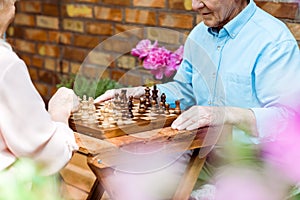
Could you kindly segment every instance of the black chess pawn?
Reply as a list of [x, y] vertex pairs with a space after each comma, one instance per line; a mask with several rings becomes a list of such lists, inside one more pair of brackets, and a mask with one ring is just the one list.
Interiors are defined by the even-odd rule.
[[162, 93], [161, 98], [161, 100], [160, 100], [163, 104], [164, 109], [165, 107], [166, 101], [166, 97], [165, 93]]

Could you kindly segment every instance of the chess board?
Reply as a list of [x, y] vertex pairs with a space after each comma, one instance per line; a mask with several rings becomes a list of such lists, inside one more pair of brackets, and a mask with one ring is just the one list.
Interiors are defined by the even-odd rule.
[[[128, 113], [128, 106], [129, 101], [126, 100], [126, 106], [116, 106], [116, 100], [111, 100], [106, 102], [102, 104], [93, 104], [93, 99], [84, 99], [81, 107], [86, 107], [79, 110], [79, 111], [72, 114], [69, 120], [69, 124], [72, 129], [77, 132], [97, 138], [102, 139], [106, 139], [140, 132], [167, 127], [171, 125], [173, 121], [177, 118], [180, 113], [174, 108], [170, 108], [166, 109], [161, 107], [161, 105], [154, 104], [146, 109], [141, 112], [141, 101], [131, 99], [131, 108]], [[83, 111], [83, 110], [85, 110], [85, 115]]]

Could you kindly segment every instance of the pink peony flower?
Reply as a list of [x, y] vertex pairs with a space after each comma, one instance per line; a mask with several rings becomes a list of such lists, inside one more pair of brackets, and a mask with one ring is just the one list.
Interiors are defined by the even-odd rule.
[[139, 59], [143, 59], [148, 56], [149, 52], [153, 51], [151, 50], [157, 47], [157, 41], [152, 45], [150, 40], [146, 39], [147, 40], [142, 40], [137, 44], [136, 48], [132, 49], [131, 54], [134, 56], [139, 57]]
[[166, 66], [170, 56], [171, 52], [166, 49], [163, 47], [161, 48], [156, 48], [149, 52], [148, 56], [144, 59], [144, 65], [145, 69], [155, 69], [155, 70], [161, 67], [162, 66]]
[[136, 48], [132, 49], [131, 53], [135, 56], [142, 60], [144, 68], [150, 70], [153, 75], [154, 75], [156, 79], [161, 79], [165, 76], [166, 77], [171, 77], [178, 69], [183, 59], [183, 46], [181, 46], [174, 52], [172, 52], [168, 50], [164, 47], [158, 47], [157, 42], [157, 41], [152, 45], [150, 40], [142, 40], [137, 44]]

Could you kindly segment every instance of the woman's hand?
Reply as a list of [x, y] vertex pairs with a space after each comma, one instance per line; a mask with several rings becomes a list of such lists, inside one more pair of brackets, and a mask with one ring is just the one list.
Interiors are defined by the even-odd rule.
[[48, 112], [50, 113], [52, 120], [62, 122], [68, 124], [68, 119], [70, 116], [71, 112], [73, 112], [77, 110], [79, 106], [79, 101], [73, 90], [63, 87], [58, 89], [58, 90], [53, 96], [50, 100], [48, 106]]

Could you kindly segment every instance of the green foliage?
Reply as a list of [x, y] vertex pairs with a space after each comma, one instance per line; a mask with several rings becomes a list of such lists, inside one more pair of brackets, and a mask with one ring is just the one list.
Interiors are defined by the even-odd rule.
[[41, 200], [39, 199], [48, 200], [62, 200], [59, 190], [59, 184], [56, 176], [45, 176], [41, 175], [41, 171], [34, 162], [28, 159], [21, 159], [14, 164], [11, 169], [6, 171], [0, 172], [0, 200], [25, 200], [23, 199], [30, 200]]
[[81, 97], [84, 95], [95, 98], [99, 96], [105, 92], [106, 91], [110, 89], [120, 88], [124, 86], [115, 81], [107, 78], [105, 79], [97, 79], [97, 80], [85, 77], [86, 76], [79, 76], [71, 75], [68, 77], [63, 77], [61, 78], [61, 82], [57, 85], [58, 89], [60, 87], [66, 87], [72, 89], [73, 89], [76, 94], [77, 95]]
[[68, 76], [63, 75], [65, 76], [60, 76], [59, 79], [60, 79], [60, 83], [56, 85], [57, 88], [64, 87], [69, 88], [69, 89], [73, 88], [73, 84], [75, 79], [75, 75], [73, 74], [72, 74]]

